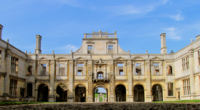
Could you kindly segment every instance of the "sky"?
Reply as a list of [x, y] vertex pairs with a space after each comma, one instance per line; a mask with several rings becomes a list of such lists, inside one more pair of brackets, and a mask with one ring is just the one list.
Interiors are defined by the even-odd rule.
[[119, 39], [119, 45], [126, 51], [130, 50], [131, 54], [146, 53], [146, 49], [150, 53], [160, 53], [161, 44], [160, 41], [160, 33], [166, 33], [166, 41], [168, 52], [169, 54], [172, 50], [176, 52], [191, 43], [191, 39], [195, 40], [195, 37], [200, 34], [200, 0], [122, 0], [51, 0], [0, 0], [0, 24], [4, 25], [3, 29], [2, 38], [5, 42], [8, 38], [10, 43], [24, 52], [26, 51], [34, 53], [35, 49], [36, 37], [38, 34], [42, 36], [42, 54], [52, 54], [53, 49], [56, 54], [67, 54], [71, 53], [71, 50], [75, 51], [81, 47], [82, 43], [83, 34], [86, 33], [98, 32], [100, 30], [105, 32], [107, 30], [110, 34], [117, 30], [117, 36]]

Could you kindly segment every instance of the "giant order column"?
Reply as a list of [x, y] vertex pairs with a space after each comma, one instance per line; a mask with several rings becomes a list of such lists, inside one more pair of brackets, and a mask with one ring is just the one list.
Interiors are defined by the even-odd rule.
[[49, 73], [50, 77], [50, 89], [49, 94], [50, 92], [49, 97], [49, 102], [55, 102], [54, 88], [54, 81], [55, 77], [54, 79], [55, 73], [55, 60], [51, 60], [51, 62], [49, 62], [50, 70], [50, 75]]
[[8, 45], [8, 40], [7, 43], [7, 47], [5, 51], [5, 54], [6, 58], [5, 56], [6, 61], [5, 62], [5, 66], [6, 72], [4, 80], [4, 90], [3, 97], [4, 95], [4, 100], [9, 100], [9, 86], [10, 80], [9, 79], [9, 75], [11, 72], [11, 53], [9, 48], [8, 47], [9, 43]]
[[145, 92], [146, 96], [145, 98], [145, 102], [152, 102], [151, 89], [151, 78], [150, 65], [150, 61], [148, 60], [146, 60], [145, 65], [145, 69], [146, 83], [146, 88]]
[[189, 51], [190, 55], [189, 53], [189, 69], [190, 77], [190, 81], [191, 95], [191, 99], [195, 99], [196, 95], [195, 90], [194, 77], [193, 64], [194, 66], [193, 62], [194, 63], [193, 59], [194, 60], [193, 56], [194, 58], [194, 51], [195, 50], [191, 49]]
[[109, 91], [109, 97], [108, 98], [110, 99], [106, 99], [110, 102], [115, 102], [115, 77], [114, 79], [115, 75], [115, 72], [116, 74], [115, 68], [117, 64], [117, 63], [113, 61], [110, 66], [111, 66], [110, 69], [109, 81], [110, 79], [109, 84], [110, 87], [108, 93]]
[[127, 66], [127, 70], [128, 74], [127, 72], [128, 76], [128, 95], [127, 102], [133, 102], [133, 91], [132, 93], [133, 89], [133, 75], [132, 71], [133, 73], [132, 68], [132, 62], [130, 61], [129, 60]]
[[73, 60], [70, 60], [69, 63], [69, 88], [68, 95], [69, 93], [68, 98], [68, 102], [72, 102], [76, 101], [73, 99], [75, 99], [74, 95], [75, 97], [74, 83], [74, 70], [73, 66], [74, 68], [74, 64]]
[[87, 102], [93, 102], [93, 96], [94, 92], [93, 94], [93, 88], [92, 75], [93, 71], [92, 70], [92, 60], [89, 60], [87, 64], [88, 80], [89, 78], [88, 85], [88, 91]]

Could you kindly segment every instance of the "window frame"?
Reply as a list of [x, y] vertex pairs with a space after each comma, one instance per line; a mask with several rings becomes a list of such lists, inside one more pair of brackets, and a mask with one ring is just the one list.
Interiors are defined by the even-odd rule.
[[103, 73], [101, 72], [97, 74], [97, 79], [103, 79]]
[[87, 45], [87, 52], [88, 54], [92, 53], [93, 47], [93, 45]]
[[172, 83], [168, 83], [168, 96], [174, 96], [174, 92], [173, 88], [174, 84]]

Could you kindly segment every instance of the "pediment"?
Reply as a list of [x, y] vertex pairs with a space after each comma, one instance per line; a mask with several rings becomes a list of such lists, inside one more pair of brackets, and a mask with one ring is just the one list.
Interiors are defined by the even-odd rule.
[[161, 58], [156, 56], [156, 57], [151, 58], [151, 60], [163, 60]]
[[81, 57], [79, 57], [74, 60], [80, 60], [78, 61], [82, 60], [80, 61], [86, 60]]
[[85, 43], [87, 44], [93, 44], [96, 43], [90, 40]]
[[134, 57], [133, 60], [145, 60], [141, 57]]
[[64, 57], [59, 57], [57, 58], [55, 59], [57, 60], [68, 60]]
[[105, 43], [110, 44], [114, 44], [116, 43], [111, 40], [109, 40], [109, 41]]
[[42, 57], [38, 59], [40, 60], [38, 61], [42, 61], [49, 60], [47, 58], [43, 57]]
[[114, 60], [126, 60], [126, 59], [122, 57], [119, 57]]

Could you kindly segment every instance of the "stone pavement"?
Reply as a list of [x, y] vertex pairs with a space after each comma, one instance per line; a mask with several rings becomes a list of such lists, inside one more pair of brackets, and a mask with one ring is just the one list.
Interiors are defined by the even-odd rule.
[[141, 103], [133, 102], [135, 103], [121, 102], [110, 103], [106, 102], [108, 103], [57, 103], [39, 104], [28, 104], [16, 105], [0, 106], [0, 110], [200, 110], [200, 103]]

